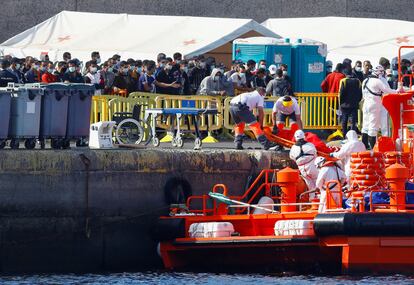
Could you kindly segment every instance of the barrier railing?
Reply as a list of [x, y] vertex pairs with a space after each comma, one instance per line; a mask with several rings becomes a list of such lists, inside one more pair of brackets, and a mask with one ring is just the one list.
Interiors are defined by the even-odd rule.
[[[203, 116], [200, 120], [200, 130], [208, 130], [213, 131], [222, 129], [226, 132], [233, 129], [233, 123], [229, 112], [230, 102], [232, 97], [206, 96], [195, 95], [191, 96], [166, 95], [140, 92], [133, 92], [126, 98], [114, 95], [104, 95], [94, 96], [92, 101], [91, 124], [103, 120], [110, 120], [114, 112], [131, 112], [135, 104], [147, 105], [142, 108], [141, 119], [144, 117], [145, 108], [180, 108], [184, 107], [189, 108], [217, 108], [220, 114]], [[301, 110], [301, 116], [304, 129], [318, 130], [337, 129], [341, 126], [338, 120], [337, 110], [339, 107], [339, 99], [337, 94], [317, 93], [299, 93], [295, 94]], [[268, 125], [272, 125], [272, 112], [273, 106], [277, 98], [275, 97], [266, 97], [264, 107], [264, 124]], [[165, 129], [171, 128], [172, 124], [171, 120], [161, 120], [157, 127]], [[194, 125], [190, 118], [189, 121], [182, 120], [184, 129], [189, 122], [191, 129], [194, 130]], [[359, 113], [358, 121], [360, 126], [362, 119]]]
[[[219, 114], [215, 115], [204, 115], [200, 117], [199, 124], [199, 129], [213, 131], [222, 129], [223, 123], [223, 108], [220, 97], [206, 96], [197, 95], [195, 96], [162, 95], [161, 95], [158, 95], [155, 100], [156, 104], [156, 108], [199, 108], [203, 109], [212, 108], [216, 108]], [[170, 129], [174, 124], [169, 120], [165, 120], [157, 123], [157, 127], [165, 129]], [[182, 120], [182, 127], [185, 129], [189, 125], [191, 130], [195, 129], [191, 118], [189, 118], [188, 121]]]
[[319, 130], [326, 129], [337, 129], [340, 125], [338, 121], [337, 109], [339, 108], [339, 99], [338, 94], [332, 93], [296, 93], [299, 105], [301, 109], [301, 117], [304, 129], [315, 129]]
[[[339, 106], [338, 98], [338, 94], [316, 93], [297, 93], [296, 97], [301, 110], [301, 117], [304, 129], [336, 129], [339, 127], [337, 115], [336, 111]], [[272, 125], [272, 112], [274, 103], [277, 101], [278, 97], [266, 97], [264, 105], [264, 125]], [[233, 124], [230, 115], [229, 110], [231, 98], [226, 98], [224, 101], [224, 127], [228, 129], [233, 129]]]
[[91, 123], [95, 123], [101, 121], [108, 121], [112, 120], [112, 115], [116, 112], [131, 112], [135, 104], [141, 105], [141, 110], [140, 119], [144, 119], [145, 109], [155, 107], [155, 99], [145, 98], [136, 98], [124, 97], [116, 95], [96, 95], [98, 96], [93, 96], [92, 101], [91, 119]]
[[139, 118], [143, 121], [145, 114], [145, 110], [150, 108], [154, 108], [156, 104], [154, 100], [153, 99], [145, 98], [130, 98], [118, 97], [110, 100], [108, 104], [109, 108], [109, 117], [112, 118], [113, 114], [119, 112], [132, 112], [135, 105], [139, 105], [141, 106], [141, 110]]

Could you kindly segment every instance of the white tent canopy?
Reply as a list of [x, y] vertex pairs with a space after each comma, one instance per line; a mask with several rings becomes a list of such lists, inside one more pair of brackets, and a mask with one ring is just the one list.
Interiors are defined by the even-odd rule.
[[11, 38], [0, 45], [0, 52], [4, 55], [10, 54], [17, 57], [31, 56], [39, 57], [41, 53], [48, 53], [51, 60], [61, 60], [65, 51], [71, 52], [72, 56], [84, 61], [90, 59], [91, 51], [99, 51], [104, 60], [115, 54], [119, 54], [124, 58], [130, 57], [140, 59], [155, 59], [158, 53], [163, 52], [170, 56], [175, 52], [180, 52], [187, 57], [207, 53], [222, 46], [243, 35], [250, 33], [273, 37], [279, 36], [251, 19], [232, 19], [197, 17], [165, 16], [114, 14], [91, 13], [64, 11], [47, 20]]
[[[283, 37], [292, 38], [307, 38], [323, 42], [327, 44], [328, 52], [327, 58], [331, 60], [335, 63], [341, 62], [346, 58], [350, 58], [354, 62], [357, 60], [370, 60], [373, 65], [377, 65], [380, 57], [385, 57], [391, 60], [398, 56], [398, 48], [402, 45], [414, 45], [414, 22], [395, 20], [360, 18], [336, 17], [319, 17], [317, 18], [292, 18], [268, 19], [262, 25], [276, 32]], [[410, 50], [402, 50], [407, 54]]]

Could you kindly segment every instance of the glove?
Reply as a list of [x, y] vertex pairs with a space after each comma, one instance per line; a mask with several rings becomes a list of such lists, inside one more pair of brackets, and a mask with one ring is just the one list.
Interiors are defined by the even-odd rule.
[[279, 130], [277, 126], [275, 125], [274, 125], [272, 130], [272, 134], [276, 135], [277, 133], [278, 135]]

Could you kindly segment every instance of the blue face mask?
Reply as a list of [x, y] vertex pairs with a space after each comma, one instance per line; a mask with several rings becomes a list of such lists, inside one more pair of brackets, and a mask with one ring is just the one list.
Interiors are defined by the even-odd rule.
[[398, 70], [392, 70], [392, 75], [396, 77], [398, 76]]
[[138, 73], [141, 73], [142, 71], [142, 67], [138, 67], [137, 70]]

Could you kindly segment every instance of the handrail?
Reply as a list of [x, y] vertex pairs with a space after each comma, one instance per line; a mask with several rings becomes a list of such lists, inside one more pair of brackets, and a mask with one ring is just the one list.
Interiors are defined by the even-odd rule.
[[[387, 209], [391, 210], [391, 208], [391, 207], [400, 206], [404, 206], [410, 208], [414, 208], [414, 204], [395, 204], [391, 205], [390, 203], [386, 204], [375, 204], [375, 207], [372, 200], [373, 198], [373, 193], [386, 193], [390, 195], [390, 194], [403, 193], [414, 193], [414, 190], [371, 190], [369, 194], [370, 212], [375, 212], [375, 208], [384, 207]], [[397, 212], [401, 211], [397, 208], [393, 209], [392, 210], [396, 212]], [[403, 211], [408, 212], [414, 212], [414, 210], [406, 210], [406, 209]], [[403, 197], [406, 199], [406, 196]]]
[[[280, 185], [279, 183], [270, 181], [270, 173], [276, 176], [278, 169], [263, 169], [251, 185], [245, 192], [242, 196], [227, 196], [232, 199], [240, 201], [246, 200], [248, 196], [249, 198], [246, 203], [252, 203], [259, 193], [265, 188], [266, 193], [265, 194], [269, 197], [271, 188]], [[196, 213], [201, 213], [206, 214], [211, 212], [215, 213], [215, 209], [217, 208], [217, 204], [215, 200], [213, 200], [213, 209], [207, 209], [207, 199], [212, 199], [208, 196], [205, 195], [201, 196], [190, 196], [187, 200], [187, 206], [189, 210], [191, 207], [190, 203], [194, 200], [202, 200], [203, 205], [202, 210], [190, 210]], [[226, 196], [228, 195], [228, 190], [226, 185], [222, 184], [217, 184], [213, 186], [213, 192], [218, 193], [218, 189], [223, 189], [222, 195]], [[263, 177], [265, 181], [257, 187]], [[273, 200], [274, 198], [280, 199], [280, 196], [272, 196]], [[252, 193], [255, 188], [255, 193]], [[253, 194], [251, 196], [249, 197], [250, 194]]]
[[[341, 187], [341, 183], [337, 180], [331, 180], [325, 183], [326, 199], [326, 208], [329, 209], [334, 209], [343, 208], [342, 205], [343, 195]], [[339, 195], [339, 201], [340, 205], [338, 205], [334, 197], [332, 195], [336, 193], [340, 194]], [[334, 188], [338, 189], [334, 191], [331, 190]]]

